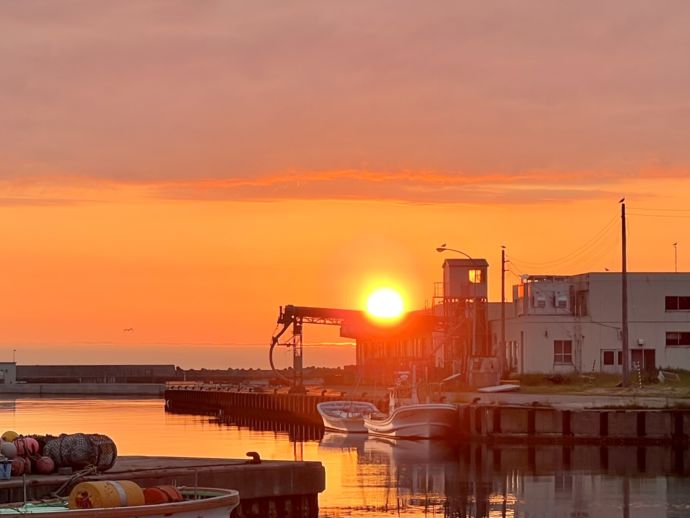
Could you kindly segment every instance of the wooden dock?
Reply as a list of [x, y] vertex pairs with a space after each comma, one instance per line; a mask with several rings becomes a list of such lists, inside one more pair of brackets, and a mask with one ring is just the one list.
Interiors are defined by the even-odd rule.
[[[308, 518], [318, 518], [318, 494], [325, 489], [325, 470], [320, 462], [264, 461], [256, 464], [244, 459], [127, 456], [118, 458], [112, 469], [101, 474], [87, 476], [79, 480], [132, 480], [145, 487], [165, 484], [235, 489], [240, 492], [241, 505], [233, 512], [233, 518], [273, 516], [277, 518], [298, 516]], [[70, 479], [70, 475], [30, 475], [25, 478], [17, 477], [0, 481], [0, 503], [21, 502], [25, 497], [29, 500], [48, 497]]]

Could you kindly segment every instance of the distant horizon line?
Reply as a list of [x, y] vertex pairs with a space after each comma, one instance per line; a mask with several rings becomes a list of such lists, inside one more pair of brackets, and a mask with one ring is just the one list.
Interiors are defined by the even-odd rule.
[[[160, 347], [164, 346], [181, 347], [190, 346], [213, 347], [253, 347], [260, 348], [269, 347], [271, 343], [231, 342], [227, 343], [221, 342], [135, 342], [95, 341], [82, 341], [78, 342], [36, 342], [14, 343], [4, 343], [0, 344], [0, 348], [34, 347], [49, 346], [92, 346], [96, 345], [139, 346], [145, 346]], [[312, 342], [303, 344], [304, 347], [355, 346], [356, 342]]]

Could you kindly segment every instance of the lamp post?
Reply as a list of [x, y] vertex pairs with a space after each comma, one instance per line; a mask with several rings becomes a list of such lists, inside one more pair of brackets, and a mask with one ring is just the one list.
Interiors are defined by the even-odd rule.
[[[477, 310], [476, 291], [475, 282], [469, 279], [472, 285], [472, 305], [473, 309], [472, 324], [472, 354], [476, 354], [476, 330]], [[460, 250], [447, 247], [444, 245], [436, 248], [436, 252], [442, 253], [448, 251], [457, 253], [462, 255], [469, 259], [474, 267], [476, 263], [475, 259], [468, 254]]]

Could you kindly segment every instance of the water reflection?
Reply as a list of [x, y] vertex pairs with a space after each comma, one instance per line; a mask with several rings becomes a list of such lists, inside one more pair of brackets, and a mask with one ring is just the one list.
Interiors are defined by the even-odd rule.
[[382, 513], [410, 516], [483, 517], [566, 517], [570, 518], [649, 517], [677, 517], [690, 515], [690, 480], [687, 476], [687, 451], [657, 446], [645, 447], [613, 446], [604, 448], [595, 446], [552, 446], [530, 447], [523, 446], [453, 445], [445, 442], [392, 440], [326, 433], [319, 444], [322, 451], [355, 454], [356, 476], [342, 481], [341, 491], [353, 493], [352, 488], [359, 486], [361, 497], [349, 506], [342, 505], [336, 509], [322, 506], [322, 515], [369, 516]]
[[521, 445], [472, 445], [431, 441], [409, 441], [377, 439], [361, 435], [322, 434], [320, 428], [272, 423], [266, 420], [165, 413], [162, 400], [29, 398], [23, 399], [0, 399], [0, 432], [11, 428], [23, 433], [97, 432], [112, 436], [122, 455], [154, 455], [244, 458], [246, 451], [258, 451], [264, 459], [320, 460], [326, 468], [326, 490], [319, 497], [322, 517], [435, 516], [462, 517], [565, 517], [569, 518], [672, 517], [690, 516], [690, 456], [687, 448], [616, 446], [605, 447], [587, 446], [565, 447], [553, 445], [534, 448]]

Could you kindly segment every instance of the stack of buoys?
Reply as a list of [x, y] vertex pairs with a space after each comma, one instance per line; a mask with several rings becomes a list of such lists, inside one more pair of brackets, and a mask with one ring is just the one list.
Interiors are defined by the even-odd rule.
[[11, 471], [11, 476], [20, 476], [34, 472], [41, 474], [48, 474], [55, 471], [55, 464], [50, 457], [41, 455], [42, 451], [42, 442], [31, 436], [22, 436], [14, 431], [5, 431], [0, 438], [0, 454], [12, 462]]
[[44, 438], [43, 454], [51, 457], [57, 467], [68, 467], [74, 470], [80, 470], [92, 465], [100, 471], [106, 471], [114, 465], [117, 457], [117, 448], [113, 440], [108, 436], [96, 434], [73, 433], [75, 434], [62, 434], [58, 437], [48, 436]]
[[136, 506], [145, 504], [144, 492], [140, 486], [134, 482], [126, 480], [119, 481], [104, 481], [82, 482], [76, 485], [72, 490], [68, 498], [68, 507], [71, 509], [83, 509], [104, 508]]

